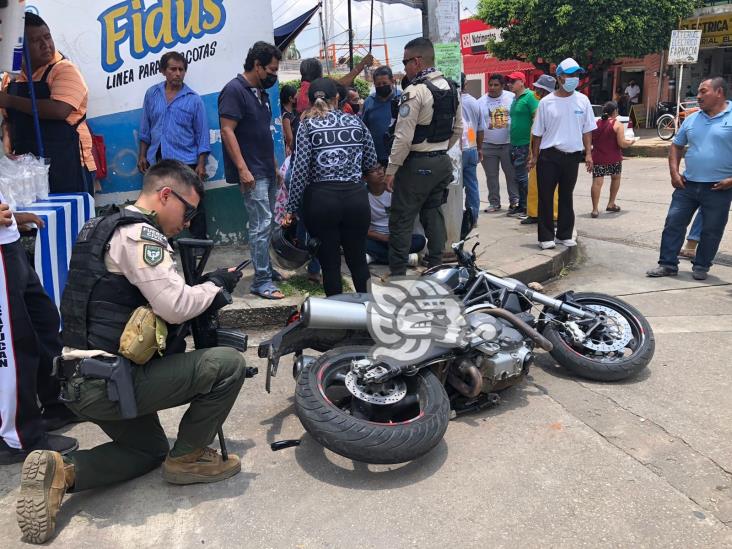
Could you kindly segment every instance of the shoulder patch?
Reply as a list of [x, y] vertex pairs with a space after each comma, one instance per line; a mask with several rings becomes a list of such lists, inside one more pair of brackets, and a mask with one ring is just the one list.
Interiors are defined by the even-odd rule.
[[143, 259], [146, 264], [153, 267], [158, 265], [163, 262], [164, 256], [164, 248], [158, 245], [145, 244], [143, 250]]
[[399, 114], [401, 117], [405, 117], [409, 116], [411, 110], [409, 105], [407, 104], [402, 104], [399, 109]]
[[143, 225], [141, 229], [140, 237], [141, 239], [157, 243], [167, 247], [168, 241], [166, 237], [160, 232], [156, 229], [148, 225]]

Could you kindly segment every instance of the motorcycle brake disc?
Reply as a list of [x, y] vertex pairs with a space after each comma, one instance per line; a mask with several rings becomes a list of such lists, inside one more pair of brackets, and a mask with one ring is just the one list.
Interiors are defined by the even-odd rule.
[[[606, 320], [603, 326], [596, 328], [593, 332], [586, 336], [582, 344], [586, 348], [603, 353], [619, 351], [625, 348], [633, 336], [630, 324], [621, 314], [613, 309], [602, 305], [591, 304], [584, 307], [605, 316]], [[604, 336], [600, 339], [595, 335], [599, 329]]]
[[345, 382], [345, 386], [352, 395], [365, 402], [378, 405], [389, 405], [394, 404], [400, 401], [406, 396], [407, 390], [406, 382], [399, 378], [392, 379], [380, 384], [371, 384], [365, 383], [359, 378], [355, 372], [352, 371], [346, 374]]

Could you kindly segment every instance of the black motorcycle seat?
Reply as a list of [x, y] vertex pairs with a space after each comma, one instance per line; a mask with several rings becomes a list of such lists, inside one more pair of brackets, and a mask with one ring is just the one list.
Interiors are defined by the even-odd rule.
[[347, 294], [339, 294], [327, 297], [327, 299], [350, 303], [364, 304], [372, 300], [371, 294], [365, 293], [349, 293]]

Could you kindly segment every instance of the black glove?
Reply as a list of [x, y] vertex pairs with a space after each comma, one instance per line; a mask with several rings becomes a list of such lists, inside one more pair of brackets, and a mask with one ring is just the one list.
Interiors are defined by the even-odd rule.
[[202, 282], [210, 281], [217, 285], [218, 287], [226, 289], [230, 293], [232, 293], [237, 284], [242, 277], [242, 272], [237, 270], [229, 271], [228, 268], [221, 268], [206, 274], [201, 278]]

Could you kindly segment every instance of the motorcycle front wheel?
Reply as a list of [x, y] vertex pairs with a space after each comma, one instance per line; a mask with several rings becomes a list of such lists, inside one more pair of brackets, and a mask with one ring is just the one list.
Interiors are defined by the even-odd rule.
[[396, 464], [413, 460], [429, 452], [441, 441], [448, 426], [450, 410], [449, 399], [442, 384], [432, 372], [425, 369], [412, 376], [401, 376], [384, 384], [375, 394], [365, 396], [371, 400], [389, 400], [391, 391], [394, 400], [400, 399], [392, 404], [376, 404], [362, 400], [353, 395], [346, 386], [346, 377], [353, 361], [367, 358], [371, 348], [367, 346], [348, 346], [329, 350], [311, 364], [305, 367], [298, 378], [295, 399], [296, 412], [304, 428], [321, 444], [335, 453], [356, 461], [377, 464]]
[[[557, 362], [575, 375], [596, 381], [618, 381], [636, 375], [650, 363], [655, 351], [655, 339], [650, 324], [638, 310], [618, 298], [598, 293], [575, 293], [572, 298], [573, 304], [590, 309], [599, 314], [604, 321], [593, 329], [594, 321], [582, 321], [570, 318], [559, 318], [548, 321], [542, 333], [553, 345], [553, 349], [550, 353]], [[587, 333], [583, 342], [577, 342], [566, 322], [574, 322], [577, 328]]]

